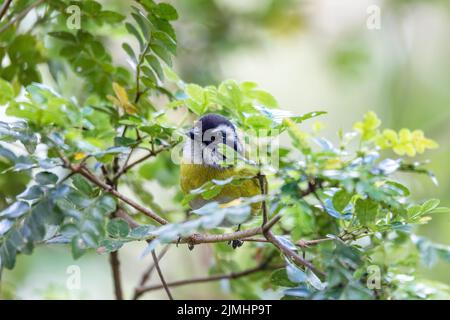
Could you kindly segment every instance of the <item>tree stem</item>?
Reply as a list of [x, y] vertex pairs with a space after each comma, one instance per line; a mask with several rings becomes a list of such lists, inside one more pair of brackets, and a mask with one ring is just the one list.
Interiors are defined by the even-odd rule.
[[118, 255], [118, 251], [116, 251], [110, 253], [110, 263], [112, 271], [113, 280], [115, 296], [116, 300], [123, 300], [123, 294], [121, 281], [120, 264], [120, 263]]

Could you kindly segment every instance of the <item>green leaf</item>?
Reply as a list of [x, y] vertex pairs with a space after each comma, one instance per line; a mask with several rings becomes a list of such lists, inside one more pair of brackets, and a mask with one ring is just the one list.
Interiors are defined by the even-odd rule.
[[74, 175], [76, 176], [72, 177], [72, 184], [80, 191], [86, 195], [90, 196], [93, 195], [94, 188], [93, 187], [83, 176], [79, 175]]
[[178, 19], [178, 14], [175, 8], [171, 5], [167, 3], [159, 3], [154, 9], [155, 14], [164, 19], [169, 20], [174, 20]]
[[149, 236], [156, 228], [155, 226], [149, 225], [142, 225], [132, 229], [128, 236], [131, 238], [140, 239], [142, 239]]
[[79, 258], [86, 252], [87, 248], [85, 242], [78, 236], [77, 236], [72, 239], [71, 243], [72, 255], [74, 259], [78, 259]]
[[7, 219], [3, 219], [1, 220], [0, 221], [0, 236], [2, 236], [7, 232], [13, 227], [14, 223], [12, 220]]
[[281, 268], [283, 269], [278, 269], [274, 271], [271, 275], [270, 279], [271, 283], [277, 286], [284, 287], [296, 287], [298, 284], [290, 280], [286, 272], [286, 268]]
[[365, 198], [367, 199], [358, 199], [356, 202], [355, 211], [358, 219], [362, 225], [372, 225], [375, 223], [379, 205], [377, 202], [369, 198]]
[[433, 210], [439, 206], [440, 200], [436, 199], [431, 199], [422, 204], [421, 208], [422, 214], [427, 213]]
[[103, 10], [98, 14], [98, 18], [107, 23], [112, 24], [118, 23], [124, 20], [125, 18], [126, 17], [116, 12], [107, 10]]
[[352, 194], [348, 193], [346, 190], [342, 189], [335, 193], [332, 199], [332, 202], [334, 207], [337, 211], [341, 212], [345, 209], [352, 197]]
[[9, 218], [17, 218], [22, 216], [30, 210], [30, 205], [27, 203], [23, 201], [17, 201], [5, 209], [1, 212], [0, 213], [0, 217]]
[[153, 52], [163, 61], [169, 66], [172, 66], [172, 61], [170, 55], [170, 53], [163, 47], [157, 44], [151, 44], [150, 46]]
[[286, 272], [289, 279], [291, 281], [295, 283], [302, 283], [306, 281], [307, 280], [307, 276], [304, 271], [303, 271], [293, 264], [292, 263], [288, 263], [286, 267]]
[[76, 37], [72, 34], [68, 32], [62, 31], [56, 31], [54, 32], [49, 32], [48, 35], [57, 38], [61, 40], [72, 42], [76, 42]]
[[98, 253], [103, 254], [110, 253], [118, 250], [123, 246], [123, 242], [119, 240], [110, 239], [106, 239], [101, 241], [100, 245], [97, 250]]
[[434, 209], [433, 209], [431, 213], [439, 213], [437, 214], [446, 213], [450, 213], [450, 208], [448, 207], [438, 207]]
[[58, 176], [50, 172], [44, 171], [43, 172], [39, 172], [35, 177], [35, 180], [38, 184], [43, 185], [49, 185], [56, 184], [56, 183], [58, 180]]
[[7, 103], [14, 98], [14, 91], [11, 85], [6, 81], [0, 78], [0, 106], [5, 104]]
[[13, 269], [16, 261], [16, 255], [17, 253], [15, 248], [12, 242], [10, 241], [5, 241], [0, 247], [0, 258], [2, 265], [3, 266], [8, 269]]
[[410, 192], [408, 188], [400, 183], [399, 183], [395, 181], [386, 181], [386, 185], [388, 186], [395, 191], [398, 195], [403, 196], [405, 197], [410, 195]]
[[37, 185], [33, 185], [25, 191], [17, 196], [18, 199], [29, 200], [29, 201], [34, 200], [36, 200], [42, 197], [44, 193], [43, 192], [41, 187]]
[[134, 37], [138, 40], [141, 50], [141, 52], [144, 48], [144, 41], [138, 30], [132, 24], [127, 22], [126, 24], [125, 22], [125, 26], [128, 32], [134, 35]]
[[136, 64], [137, 64], [137, 59], [135, 54], [133, 50], [129, 44], [128, 43], [124, 43], [123, 42], [122, 47], [128, 55], [132, 61]]
[[146, 55], [145, 58], [153, 70], [158, 76], [158, 77], [162, 82], [164, 78], [164, 73], [160, 63], [159, 61], [155, 56], [151, 55]]
[[107, 229], [108, 234], [112, 237], [118, 238], [122, 238], [127, 236], [129, 234], [130, 230], [128, 223], [124, 220], [120, 218], [114, 218], [108, 222]]
[[246, 120], [245, 119], [246, 124], [255, 129], [266, 129], [270, 128], [273, 122], [272, 121], [272, 120], [264, 116], [258, 115], [254, 115], [247, 117]]
[[133, 17], [139, 26], [140, 29], [143, 35], [145, 40], [148, 41], [149, 39], [150, 32], [151, 26], [151, 22], [137, 9], [135, 10], [138, 12], [135, 12], [131, 13], [132, 17]]

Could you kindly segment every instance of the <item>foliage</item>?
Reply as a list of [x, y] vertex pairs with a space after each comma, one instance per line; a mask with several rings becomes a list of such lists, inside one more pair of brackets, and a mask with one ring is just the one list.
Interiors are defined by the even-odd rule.
[[[8, 118], [0, 123], [1, 212], [0, 217], [0, 268], [14, 269], [17, 255], [30, 254], [37, 245], [68, 244], [76, 260], [88, 250], [96, 250], [100, 254], [115, 252], [131, 241], [149, 241], [143, 256], [162, 244], [188, 243], [190, 250], [194, 245], [189, 237], [195, 234], [229, 234], [237, 223], [245, 230], [262, 226], [262, 215], [251, 215], [252, 205], [263, 202], [267, 205], [268, 218], [281, 217], [271, 230], [284, 247], [306, 257], [322, 274], [296, 262], [291, 256], [283, 255], [268, 241], [246, 241], [237, 251], [219, 241], [213, 244], [214, 258], [211, 274], [237, 272], [256, 263], [283, 264], [283, 268], [255, 273], [250, 281], [246, 277], [230, 280], [232, 293], [244, 298], [259, 298], [266, 289], [272, 289], [285, 299], [392, 299], [449, 297], [449, 289], [419, 277], [415, 271], [420, 264], [432, 265], [439, 258], [449, 262], [450, 249], [414, 235], [415, 226], [427, 223], [433, 215], [449, 211], [434, 198], [415, 205], [410, 200], [410, 191], [401, 181], [400, 172], [424, 173], [434, 177], [422, 164], [408, 159], [438, 145], [419, 130], [380, 130], [381, 120], [371, 111], [349, 133], [340, 132], [337, 144], [320, 137], [320, 124], [309, 133], [303, 122], [326, 113], [318, 111], [299, 116], [280, 109], [275, 98], [252, 82], [224, 81], [217, 85], [202, 86], [183, 82], [172, 68], [172, 61], [177, 52], [177, 39], [172, 23], [179, 16], [172, 5], [146, 0], [132, 8], [128, 18], [112, 10], [105, 10], [97, 1], [84, 1], [81, 8], [83, 24], [81, 30], [70, 30], [65, 23], [68, 15], [65, 9], [72, 2], [60, 0], [38, 5], [38, 18], [27, 31], [1, 20], [0, 28], [7, 27], [0, 34], [0, 104]], [[209, 112], [221, 113], [231, 119], [244, 134], [244, 140], [255, 148], [267, 143], [248, 135], [257, 132], [264, 137], [280, 139], [286, 131], [292, 140], [288, 147], [274, 146], [268, 149], [269, 159], [278, 154], [276, 165], [257, 154], [250, 154], [238, 164], [252, 168], [231, 178], [211, 181], [184, 198], [178, 189], [177, 166], [173, 161], [189, 123], [185, 121]], [[227, 184], [239, 184], [263, 172], [268, 177], [270, 193], [222, 204], [212, 202], [186, 216], [187, 204], [194, 195], [211, 199]], [[134, 41], [121, 44], [130, 66], [126, 68], [115, 63], [108, 46], [109, 40], [97, 31], [99, 26], [109, 29], [119, 27]], [[171, 208], [163, 209], [150, 191], [142, 186], [148, 181], [155, 181], [165, 188], [175, 190]], [[61, 73], [79, 81], [80, 89], [72, 94], [65, 92]], [[8, 11], [9, 18], [17, 16], [32, 1], [17, 1]], [[379, 268], [381, 287], [370, 289], [372, 266]], [[119, 191], [126, 189], [144, 205], [143, 209]], [[176, 122], [171, 116], [175, 112], [185, 112], [185, 120]], [[141, 224], [137, 226], [120, 216], [121, 211]], [[168, 222], [161, 226], [154, 219], [155, 214]], [[48, 68], [51, 79], [41, 73], [43, 65]], [[14, 187], [2, 187], [13, 180]]]

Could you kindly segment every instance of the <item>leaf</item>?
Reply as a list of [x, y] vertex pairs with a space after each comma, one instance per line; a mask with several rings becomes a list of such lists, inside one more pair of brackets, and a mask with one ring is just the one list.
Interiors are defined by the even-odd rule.
[[56, 183], [58, 180], [58, 176], [50, 172], [44, 171], [37, 174], [36, 173], [35, 180], [36, 182], [41, 185], [49, 185], [56, 184]]
[[5, 104], [7, 103], [14, 98], [14, 91], [11, 85], [6, 81], [5, 80], [0, 78], [0, 106]]
[[157, 44], [151, 44], [150, 46], [153, 52], [163, 61], [169, 66], [172, 66], [172, 61], [170, 55], [170, 53], [163, 47]]
[[408, 188], [402, 184], [395, 181], [386, 181], [386, 183], [385, 184], [392, 189], [393, 189], [397, 192], [396, 193], [395, 195], [399, 195], [405, 197], [410, 195], [410, 192]]
[[85, 253], [87, 249], [86, 245], [82, 239], [78, 236], [77, 236], [72, 239], [71, 243], [72, 255], [74, 259], [78, 259], [79, 258]]
[[331, 216], [339, 219], [343, 218], [341, 214], [334, 208], [332, 200], [328, 198], [324, 202], [324, 208], [326, 212], [327, 213]]
[[16, 261], [16, 255], [17, 253], [15, 248], [11, 241], [5, 241], [0, 247], [0, 258], [3, 268], [3, 266], [8, 269], [13, 269], [14, 266]]
[[103, 240], [102, 240], [98, 248], [97, 249], [97, 253], [101, 254], [105, 254], [113, 252], [118, 250], [123, 246], [123, 242], [119, 240], [107, 239]]
[[164, 79], [164, 74], [163, 70], [159, 61], [155, 56], [151, 55], [146, 55], [148, 56], [145, 56], [146, 61], [147, 61], [153, 70], [157, 75], [160, 80], [163, 81]]
[[150, 236], [153, 231], [155, 231], [156, 227], [151, 225], [142, 225], [132, 229], [128, 236], [131, 238], [140, 239], [146, 238], [146, 237]]
[[302, 283], [306, 281], [307, 279], [307, 275], [300, 269], [291, 263], [288, 263], [286, 267], [286, 272], [289, 280], [295, 283]]
[[438, 207], [434, 209], [433, 209], [431, 213], [435, 213], [439, 214], [444, 213], [450, 213], [450, 208], [448, 207]]
[[355, 210], [356, 215], [358, 219], [362, 225], [373, 225], [375, 222], [378, 211], [379, 204], [375, 201], [369, 198], [365, 198], [367, 199], [359, 199], [356, 201]]
[[76, 176], [72, 177], [72, 184], [80, 191], [86, 195], [90, 196], [93, 195], [93, 191], [94, 191], [93, 187], [83, 176], [79, 175], [74, 175]]
[[314, 272], [309, 269], [308, 268], [306, 272], [307, 276], [307, 282], [316, 289], [319, 290], [324, 290], [326, 287], [326, 283], [323, 283], [314, 273]]
[[50, 32], [47, 34], [53, 37], [62, 40], [72, 42], [76, 42], [76, 37], [72, 34], [68, 32], [62, 31], [57, 31], [53, 32]]
[[286, 287], [294, 287], [298, 285], [296, 283], [291, 281], [288, 276], [285, 268], [281, 268], [274, 271], [271, 275], [270, 279], [271, 283], [277, 286]]
[[345, 209], [352, 197], [352, 194], [348, 193], [346, 190], [342, 189], [335, 193], [332, 199], [333, 206], [337, 211], [341, 212]]
[[123, 42], [122, 47], [128, 55], [132, 61], [136, 64], [138, 63], [136, 56], [133, 50], [129, 44], [128, 43], [124, 43]]
[[377, 167], [384, 175], [388, 175], [393, 173], [399, 169], [400, 167], [400, 161], [398, 160], [389, 159], [385, 159], [379, 163]]
[[301, 298], [307, 298], [309, 297], [311, 293], [310, 292], [307, 288], [303, 287], [299, 287], [297, 288], [287, 289], [283, 291], [284, 294], [288, 296], [291, 296]]
[[421, 208], [422, 214], [427, 213], [431, 211], [439, 206], [440, 200], [436, 199], [431, 199], [422, 204]]
[[44, 193], [41, 187], [37, 185], [33, 185], [22, 193], [17, 196], [18, 199], [27, 200], [31, 201], [32, 200], [37, 200], [42, 197], [42, 196]]
[[122, 238], [127, 236], [129, 234], [130, 230], [128, 223], [124, 220], [120, 218], [114, 218], [108, 222], [107, 229], [108, 234], [112, 237], [118, 238]]
[[23, 201], [17, 201], [5, 209], [1, 212], [0, 213], [0, 217], [11, 218], [17, 218], [22, 216], [30, 210], [30, 205], [27, 203]]
[[98, 14], [98, 18], [102, 19], [101, 20], [110, 24], [113, 24], [118, 23], [124, 20], [125, 18], [126, 17], [116, 12], [107, 10], [103, 10]]
[[7, 219], [3, 219], [1, 220], [0, 221], [0, 236], [2, 236], [7, 232], [13, 227], [14, 223], [12, 220]]
[[167, 3], [159, 3], [154, 9], [155, 14], [164, 19], [169, 20], [177, 20], [178, 18], [178, 14], [175, 8], [171, 5]]
[[133, 34], [138, 41], [140, 46], [141, 52], [144, 48], [144, 41], [141, 36], [138, 30], [132, 24], [127, 22], [125, 25], [126, 28], [129, 33]]
[[132, 16], [135, 20], [139, 26], [140, 29], [144, 37], [144, 39], [148, 41], [151, 27], [151, 22], [137, 9], [136, 8], [136, 12], [131, 13]]

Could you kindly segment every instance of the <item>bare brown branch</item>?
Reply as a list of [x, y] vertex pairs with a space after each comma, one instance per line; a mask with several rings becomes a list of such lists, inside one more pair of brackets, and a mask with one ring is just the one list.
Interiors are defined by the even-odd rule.
[[[212, 275], [212, 276], [194, 278], [176, 281], [167, 283], [167, 287], [174, 287], [192, 284], [208, 282], [216, 281], [224, 279], [235, 279], [247, 276], [254, 273], [262, 271], [279, 269], [285, 266], [283, 264], [273, 265], [268, 265], [267, 263], [263, 263], [255, 267], [240, 272], [236, 272], [225, 274]], [[154, 285], [150, 286], [142, 287], [137, 289], [137, 290], [141, 296], [143, 293], [155, 290], [161, 289], [164, 287], [161, 285]]]
[[12, 25], [17, 22], [23, 19], [30, 11], [38, 6], [44, 2], [44, 0], [39, 0], [35, 2], [28, 7], [23, 10], [23, 11], [19, 13], [13, 18], [0, 28], [0, 34], [4, 32], [6, 30]]
[[156, 268], [158, 274], [162, 284], [170, 300], [173, 300], [173, 297], [167, 284], [161, 270], [159, 265], [158, 258], [156, 255], [155, 251], [154, 250], [151, 252], [154, 262], [154, 264]]
[[110, 253], [110, 261], [113, 279], [114, 287], [114, 289], [116, 300], [123, 300], [123, 294], [121, 282], [120, 266], [120, 262], [118, 256], [118, 252], [116, 251]]
[[137, 203], [133, 200], [127, 197], [116, 190], [113, 187], [102, 181], [88, 170], [88, 169], [83, 166], [74, 165], [70, 163], [63, 159], [65, 162], [67, 167], [73, 171], [82, 175], [89, 180], [101, 188], [105, 191], [111, 194], [129, 205], [139, 211], [161, 224], [166, 224], [169, 222], [158, 215], [154, 213], [150, 210]]
[[[156, 265], [153, 262], [153, 264], [149, 266], [147, 270], [144, 272], [138, 285], [137, 285], [132, 299], [135, 300], [139, 299], [140, 295], [141, 295], [138, 290], [138, 288], [143, 287], [147, 282], [154, 270]], [[158, 261], [162, 261], [161, 260], [165, 255], [167, 253], [171, 246], [170, 245], [166, 245], [161, 251], [157, 257]]]
[[0, 9], [0, 22], [6, 13], [12, 1], [13, 0], [5, 0], [5, 1], [2, 5]]

